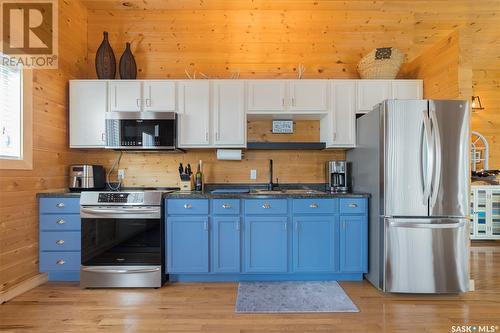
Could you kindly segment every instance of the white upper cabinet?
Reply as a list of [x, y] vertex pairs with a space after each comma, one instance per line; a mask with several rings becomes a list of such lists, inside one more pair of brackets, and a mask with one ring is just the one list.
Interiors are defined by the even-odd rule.
[[142, 93], [142, 81], [132, 81], [119, 80], [115, 81], [109, 81], [110, 99], [110, 111], [141, 111], [142, 109], [143, 98]]
[[375, 105], [387, 99], [391, 99], [391, 80], [357, 80], [357, 108], [359, 113], [365, 113], [371, 111]]
[[175, 81], [153, 80], [155, 81], [144, 81], [143, 86], [143, 107], [144, 111], [154, 111], [159, 112], [163, 111], [172, 112], [176, 111], [176, 85]]
[[328, 81], [324, 80], [290, 80], [288, 85], [289, 89], [288, 108], [292, 111], [327, 111], [328, 107], [327, 99], [328, 95]]
[[330, 120], [329, 122], [331, 126], [331, 134], [328, 138], [327, 147], [354, 147], [356, 142], [356, 80], [333, 80], [331, 83], [331, 103], [332, 107]]
[[108, 82], [99, 80], [75, 80], [70, 82], [70, 97], [69, 110], [70, 138], [69, 143], [71, 148], [101, 148], [105, 146], [105, 115], [108, 105]]
[[246, 132], [245, 97], [245, 86], [243, 81], [229, 80], [217, 80], [213, 82], [213, 139], [215, 147], [246, 147]]
[[178, 135], [179, 147], [183, 148], [194, 147], [200, 147], [209, 146], [210, 144], [210, 81], [206, 80], [186, 80], [179, 82], [179, 104], [178, 127], [179, 131]]
[[422, 99], [423, 95], [423, 80], [394, 80], [391, 82], [392, 92], [392, 99]]
[[248, 108], [249, 112], [255, 111], [264, 112], [282, 111], [285, 110], [286, 94], [286, 82], [281, 80], [248, 80]]
[[110, 111], [154, 111], [158, 112], [163, 111], [176, 111], [176, 86], [175, 81], [153, 80], [136, 80], [132, 81], [119, 80], [115, 81], [110, 81]]

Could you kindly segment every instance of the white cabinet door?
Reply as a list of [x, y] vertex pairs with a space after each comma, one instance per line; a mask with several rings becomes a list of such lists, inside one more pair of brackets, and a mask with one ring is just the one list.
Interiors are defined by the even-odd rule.
[[331, 129], [332, 127], [331, 142], [326, 144], [331, 147], [351, 147], [355, 146], [356, 140], [356, 104], [356, 81], [352, 80], [333, 80], [331, 88], [331, 103], [332, 107], [331, 114]]
[[328, 81], [324, 80], [289, 80], [289, 109], [292, 111], [327, 111]]
[[142, 81], [110, 81], [109, 85], [110, 95], [110, 111], [141, 111], [142, 107], [143, 98], [141, 93], [142, 89]]
[[357, 108], [359, 113], [365, 113], [371, 111], [375, 105], [381, 102], [386, 99], [391, 99], [391, 80], [357, 80]]
[[169, 111], [171, 112], [176, 111], [176, 86], [175, 81], [169, 81], [157, 80], [151, 81], [147, 80], [143, 82], [143, 96], [144, 100], [143, 103], [144, 111], [155, 111], [159, 112], [164, 111]]
[[179, 141], [179, 147], [197, 147], [208, 146], [210, 143], [209, 127], [210, 113], [210, 81], [204, 80], [187, 80], [179, 82], [179, 131], [178, 135]]
[[105, 115], [108, 104], [108, 85], [107, 81], [88, 80], [90, 81], [70, 81], [69, 121], [70, 131], [70, 148], [101, 148], [105, 146]]
[[282, 111], [285, 109], [286, 97], [286, 85], [285, 81], [279, 80], [252, 80], [248, 82], [248, 109], [250, 112], [255, 111], [263, 112]]
[[423, 84], [422, 80], [395, 80], [391, 82], [392, 99], [422, 99], [423, 91], [422, 93], [423, 88]]
[[214, 143], [216, 147], [246, 147], [246, 118], [244, 106], [245, 102], [244, 83], [240, 81], [229, 80], [225, 81], [213, 81], [213, 99]]

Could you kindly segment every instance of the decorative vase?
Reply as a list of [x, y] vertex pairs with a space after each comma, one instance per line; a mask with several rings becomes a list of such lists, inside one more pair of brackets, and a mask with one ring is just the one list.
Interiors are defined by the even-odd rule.
[[136, 79], [137, 73], [137, 69], [135, 59], [131, 51], [130, 46], [130, 42], [129, 44], [127, 41], [125, 50], [122, 55], [120, 59], [119, 68], [120, 78], [123, 79]]
[[103, 40], [98, 49], [96, 53], [95, 66], [98, 79], [114, 79], [116, 74], [116, 63], [115, 56], [111, 47], [108, 40], [108, 32], [104, 31], [103, 34]]

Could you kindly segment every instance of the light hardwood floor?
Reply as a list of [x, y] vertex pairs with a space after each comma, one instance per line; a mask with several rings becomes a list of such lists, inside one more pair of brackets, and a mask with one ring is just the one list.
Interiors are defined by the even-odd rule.
[[342, 286], [360, 309], [359, 313], [297, 314], [234, 314], [237, 283], [180, 283], [166, 286], [160, 290], [81, 290], [76, 283], [48, 283], [14, 299], [0, 307], [0, 332], [207, 332], [227, 333], [276, 332], [452, 332], [452, 325], [464, 325], [468, 324], [500, 326], [500, 242], [483, 242], [472, 246], [471, 273], [476, 282], [476, 291], [461, 295], [436, 296], [432, 295], [387, 295], [379, 292], [366, 282], [342, 282]]

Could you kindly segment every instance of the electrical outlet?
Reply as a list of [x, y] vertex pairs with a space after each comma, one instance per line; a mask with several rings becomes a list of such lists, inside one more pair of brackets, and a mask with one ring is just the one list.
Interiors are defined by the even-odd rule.
[[118, 172], [118, 178], [119, 180], [123, 180], [125, 177], [125, 170], [123, 169], [119, 169]]
[[252, 180], [256, 180], [257, 178], [257, 170], [255, 169], [251, 169], [250, 172], [250, 179]]

